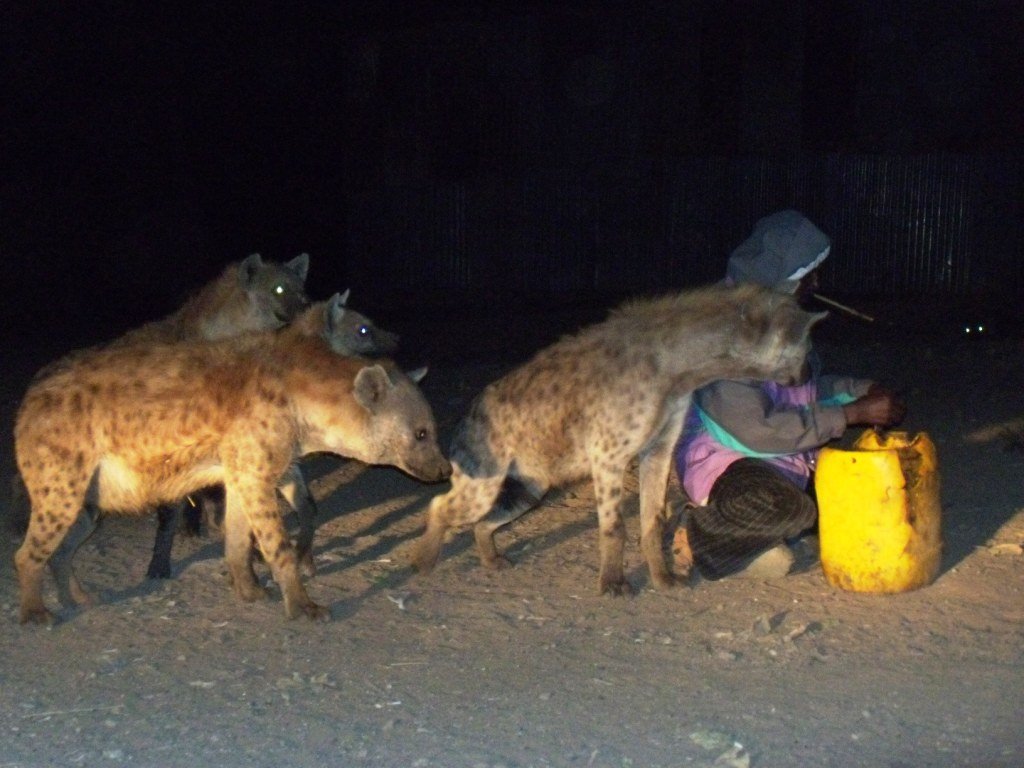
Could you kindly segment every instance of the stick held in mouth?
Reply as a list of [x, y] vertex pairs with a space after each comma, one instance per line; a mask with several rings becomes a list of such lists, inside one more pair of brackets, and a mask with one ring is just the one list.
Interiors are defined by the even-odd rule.
[[832, 307], [869, 322], [874, 322], [874, 318], [858, 311], [852, 308], [822, 295], [814, 292], [813, 297], [819, 301]]

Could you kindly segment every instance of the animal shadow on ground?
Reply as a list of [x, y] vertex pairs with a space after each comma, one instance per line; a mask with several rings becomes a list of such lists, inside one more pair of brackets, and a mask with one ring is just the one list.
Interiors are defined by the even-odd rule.
[[[423, 515], [432, 495], [446, 491], [446, 484], [424, 485], [393, 469], [368, 467], [357, 462], [346, 462], [340, 465], [320, 463], [309, 467], [310, 484], [322, 513], [314, 546], [318, 578], [329, 578], [384, 562], [389, 566], [351, 595], [330, 605], [334, 620], [355, 614], [361, 605], [383, 593], [400, 593], [418, 584], [444, 581], [444, 572], [419, 577], [407, 564], [408, 547], [422, 533]], [[505, 550], [516, 567], [529, 568], [528, 559], [578, 537], [591, 537], [596, 526], [594, 498], [589, 481], [582, 481], [551, 491], [537, 507], [498, 535], [511, 540]], [[467, 530], [455, 533], [445, 545], [447, 568], [462, 572], [483, 568], [476, 556], [472, 533]], [[630, 493], [623, 512], [626, 520], [638, 518], [637, 480], [634, 466], [627, 475], [626, 486]], [[637, 587], [647, 584], [647, 570], [640, 561], [630, 573], [630, 581]]]

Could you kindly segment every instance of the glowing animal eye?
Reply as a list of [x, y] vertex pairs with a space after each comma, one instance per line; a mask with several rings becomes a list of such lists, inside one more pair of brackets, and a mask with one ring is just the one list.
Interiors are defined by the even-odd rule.
[[285, 290], [284, 286], [279, 284], [274, 289], [274, 293], [278, 295], [282, 295], [285, 291]]
[[415, 436], [418, 441], [422, 441], [426, 439], [427, 435], [427, 430], [423, 428], [416, 431]]
[[358, 334], [362, 336], [368, 335], [370, 331], [368, 327], [364, 325], [360, 325], [358, 329]]

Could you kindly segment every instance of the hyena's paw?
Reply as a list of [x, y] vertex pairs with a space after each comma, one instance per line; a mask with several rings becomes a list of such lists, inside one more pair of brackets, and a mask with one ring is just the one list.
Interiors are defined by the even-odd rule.
[[235, 578], [233, 574], [229, 572], [227, 576], [228, 581], [233, 590], [238, 597], [245, 602], [254, 602], [260, 600], [266, 599], [270, 596], [269, 590], [259, 584], [253, 579], [247, 577]]
[[514, 563], [496, 549], [494, 538], [494, 527], [480, 523], [474, 527], [474, 537], [478, 556], [482, 565], [486, 568], [496, 570], [512, 567]]
[[19, 623], [23, 625], [26, 624], [36, 624], [48, 626], [53, 626], [56, 622], [56, 616], [43, 606], [27, 608], [22, 606], [19, 615]]
[[302, 575], [311, 578], [316, 575], [316, 567], [312, 552], [305, 552], [299, 559], [299, 567]]
[[501, 570], [514, 567], [515, 563], [504, 555], [496, 553], [492, 556], [485, 557], [481, 554], [481, 564], [486, 568], [492, 570]]
[[688, 574], [675, 574], [665, 570], [663, 571], [652, 571], [651, 578], [653, 585], [660, 590], [669, 590], [688, 583]]
[[428, 575], [434, 568], [438, 560], [438, 555], [424, 552], [422, 547], [417, 546], [413, 551], [410, 557], [410, 564], [415, 572], [421, 575]]
[[304, 607], [303, 612], [310, 620], [321, 622], [328, 622], [331, 618], [331, 613], [329, 608], [313, 603], [308, 606]]
[[72, 588], [71, 596], [75, 598], [75, 604], [82, 608], [90, 608], [94, 605], [99, 605], [99, 598], [87, 590], [79, 588], [78, 589]]
[[439, 559], [443, 537], [443, 533], [435, 535], [428, 531], [422, 535], [413, 547], [410, 557], [410, 563], [415, 571], [421, 574], [428, 574], [433, 570]]
[[171, 579], [171, 567], [169, 562], [159, 563], [154, 560], [150, 564], [145, 575], [147, 579]]
[[70, 593], [75, 605], [82, 607], [91, 607], [97, 605], [99, 602], [98, 598], [91, 592], [82, 587], [76, 578], [72, 578], [69, 585]]
[[634, 590], [631, 584], [623, 577], [614, 578], [602, 576], [599, 585], [599, 595], [609, 594], [616, 596], [628, 596], [633, 594]]
[[331, 615], [329, 608], [320, 605], [310, 600], [302, 603], [286, 605], [286, 614], [289, 619], [294, 619], [302, 615], [313, 621], [324, 622], [330, 621]]
[[255, 585], [246, 589], [236, 589], [235, 592], [244, 602], [256, 602], [271, 598], [271, 591], [267, 588], [259, 585]]

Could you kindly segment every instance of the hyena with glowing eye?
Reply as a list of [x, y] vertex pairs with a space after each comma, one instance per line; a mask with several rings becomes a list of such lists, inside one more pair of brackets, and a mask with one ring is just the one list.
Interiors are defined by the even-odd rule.
[[[304, 253], [284, 263], [267, 262], [255, 252], [240, 262], [229, 264], [220, 275], [200, 289], [177, 310], [164, 318], [143, 325], [108, 343], [105, 347], [170, 343], [203, 340], [212, 341], [233, 338], [245, 333], [279, 329], [292, 320], [309, 305], [305, 287], [310, 257]], [[183, 499], [174, 505], [163, 505], [157, 510], [160, 524], [148, 575], [162, 577], [170, 576], [169, 549], [173, 534], [188, 504]], [[64, 549], [73, 551], [96, 529], [100, 511], [88, 506], [67, 538]], [[12, 478], [12, 505], [18, 526], [27, 525], [29, 515], [27, 494], [19, 474]], [[44, 368], [35, 377], [44, 377], [95, 351], [96, 347], [74, 351]], [[206, 504], [208, 494], [201, 492], [192, 497], [201, 504]]]
[[[336, 294], [327, 301], [311, 305], [280, 333], [286, 336], [321, 337], [338, 355], [378, 357], [397, 350], [398, 336], [376, 326], [371, 319], [345, 306], [350, 292], [346, 290], [343, 294]], [[211, 488], [189, 497], [186, 502], [175, 505], [163, 505], [157, 509], [158, 525], [151, 560], [147, 570], [147, 578], [171, 578], [171, 549], [180, 523], [184, 519], [188, 533], [198, 533], [202, 518], [212, 527], [219, 528], [223, 512], [223, 489]], [[300, 468], [296, 463], [280, 488], [283, 497], [296, 514], [298, 521], [297, 554], [304, 574], [311, 576], [315, 573], [312, 546], [316, 525], [317, 507]], [[68, 547], [73, 548], [92, 532], [95, 525], [83, 520], [70, 534]], [[240, 337], [239, 344], [258, 343], [258, 339]]]

